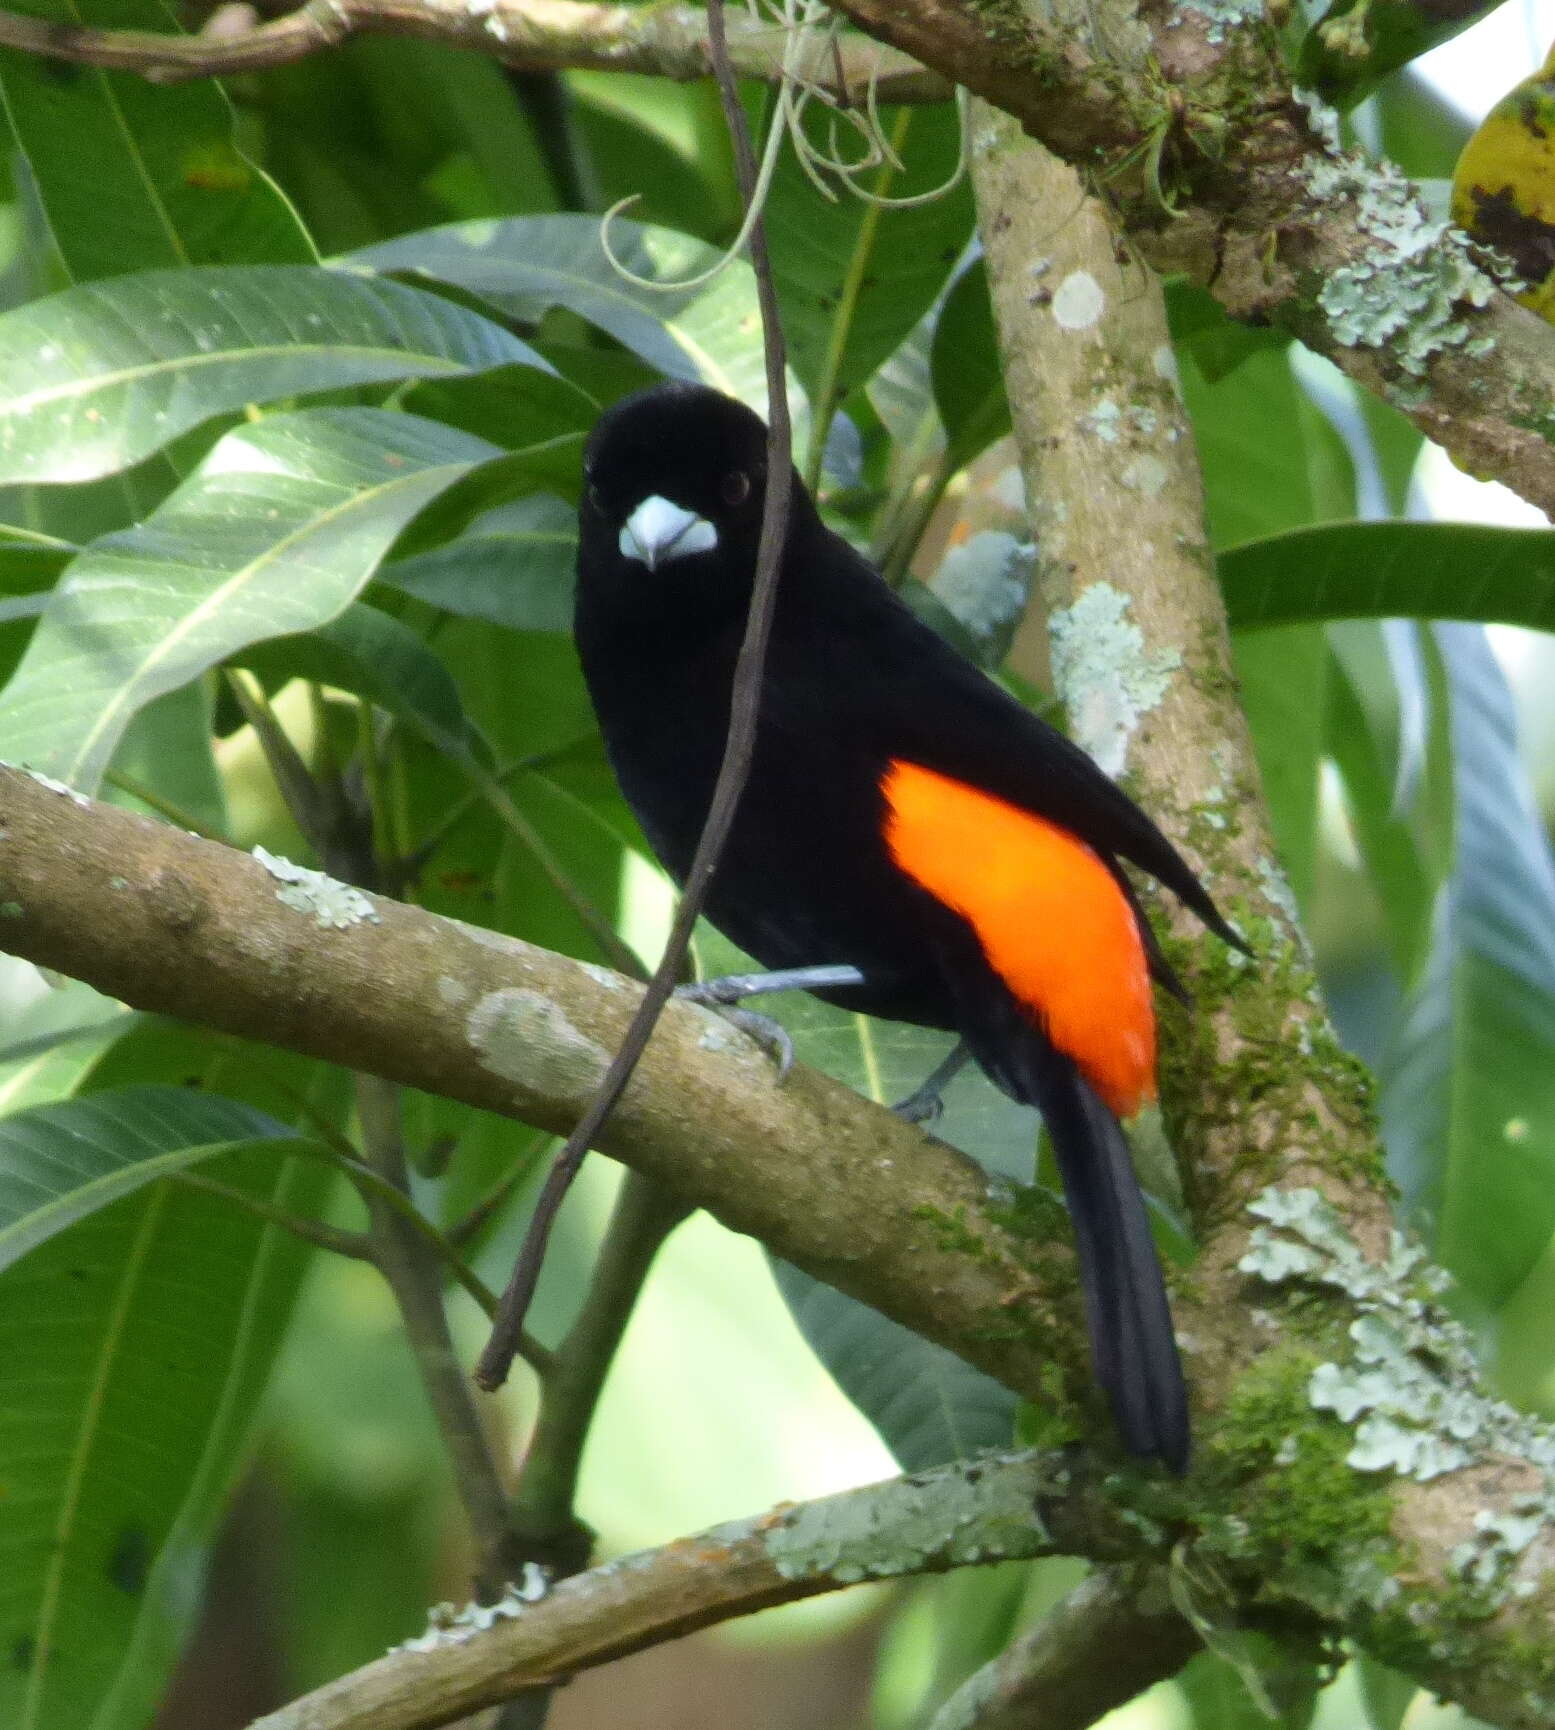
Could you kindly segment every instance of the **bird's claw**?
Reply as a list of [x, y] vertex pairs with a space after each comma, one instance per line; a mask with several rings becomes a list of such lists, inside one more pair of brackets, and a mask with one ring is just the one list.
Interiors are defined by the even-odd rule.
[[774, 1063], [779, 1084], [786, 1079], [795, 1062], [795, 1050], [792, 1038], [786, 1029], [773, 1017], [732, 1004], [715, 1005], [717, 1012], [743, 1031], [765, 1051]]
[[890, 1107], [891, 1111], [905, 1122], [914, 1125], [925, 1125], [933, 1123], [942, 1115], [944, 1107], [942, 1094], [938, 1090], [930, 1092], [925, 1088], [919, 1088]]

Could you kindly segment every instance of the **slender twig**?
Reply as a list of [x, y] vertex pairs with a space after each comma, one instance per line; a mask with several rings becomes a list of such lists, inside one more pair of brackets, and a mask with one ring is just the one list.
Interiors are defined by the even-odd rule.
[[[441, 1238], [412, 1204], [400, 1123], [402, 1089], [395, 1083], [358, 1072], [354, 1078], [366, 1181], [360, 1168], [352, 1173], [368, 1213], [373, 1258], [393, 1292], [410, 1349], [452, 1467], [452, 1476], [478, 1550], [474, 1582], [481, 1601], [493, 1602], [522, 1570], [524, 1557], [510, 1525], [506, 1493], [469, 1386], [455, 1352], [444, 1307], [439, 1261], [428, 1252], [427, 1234]], [[285, 804], [329, 871], [351, 884], [376, 888], [377, 867], [371, 826], [346, 791], [344, 777], [329, 763], [330, 772], [316, 777], [276, 718], [262, 692], [250, 691], [246, 680], [229, 673], [232, 693], [256, 734]], [[445, 1246], [448, 1259], [460, 1261], [452, 1246]]]
[[[708, 815], [691, 864], [665, 952], [591, 1106], [569, 1136], [547, 1179], [490, 1339], [477, 1367], [477, 1380], [488, 1389], [501, 1386], [513, 1359], [517, 1335], [534, 1289], [549, 1232], [559, 1206], [591, 1142], [626, 1087], [676, 982], [749, 771], [761, 692], [761, 677], [785, 542], [792, 475], [791, 438], [786, 396], [786, 354], [763, 225], [758, 215], [751, 226], [748, 244], [762, 316], [769, 410], [767, 484], [749, 615], [734, 675], [729, 732]], [[733, 144], [738, 178], [748, 207], [753, 199], [757, 176], [755, 156], [727, 52], [722, 0], [710, 0], [707, 16], [712, 59]]]
[[[507, 1499], [485, 1431], [452, 1342], [435, 1265], [427, 1257], [419, 1237], [377, 1193], [366, 1195], [378, 1263], [393, 1290], [409, 1343], [453, 1469], [454, 1483], [478, 1546], [477, 1593], [486, 1602], [500, 1597], [507, 1582], [520, 1575], [524, 1558], [510, 1526]], [[401, 1088], [374, 1077], [356, 1076], [358, 1110], [367, 1160], [385, 1182], [402, 1191], [408, 1183], [399, 1123]]]
[[553, 1369], [542, 1379], [540, 1415], [514, 1491], [514, 1523], [532, 1547], [554, 1549], [578, 1538], [579, 1526], [573, 1510], [583, 1449], [605, 1380], [649, 1267], [668, 1234], [687, 1216], [688, 1203], [650, 1180], [628, 1169], [581, 1310], [557, 1352]]
[[116, 768], [109, 768], [104, 775], [105, 782], [134, 798], [179, 827], [212, 841], [226, 842], [228, 837], [214, 830], [185, 808], [170, 800], [143, 781]]
[[375, 1263], [377, 1255], [368, 1234], [344, 1230], [319, 1221], [293, 1214], [240, 1189], [194, 1172], [184, 1171], [172, 1175], [171, 1181], [218, 1197], [282, 1228], [307, 1243], [351, 1259]]

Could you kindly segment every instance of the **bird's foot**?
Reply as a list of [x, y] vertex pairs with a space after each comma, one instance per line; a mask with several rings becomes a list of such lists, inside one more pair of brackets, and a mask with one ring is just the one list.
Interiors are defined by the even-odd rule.
[[786, 1079], [795, 1061], [795, 1051], [792, 1039], [786, 1029], [773, 1017], [732, 1004], [713, 1003], [707, 1006], [724, 1019], [744, 1032], [760, 1046], [773, 1061], [779, 1083]]
[[943, 1092], [949, 1083], [971, 1059], [971, 1053], [964, 1041], [958, 1041], [947, 1056], [915, 1091], [891, 1107], [892, 1112], [910, 1124], [925, 1124], [934, 1122], [943, 1112]]
[[862, 984], [863, 974], [851, 965], [827, 965], [768, 972], [728, 975], [676, 987], [677, 998], [713, 1008], [763, 1046], [775, 1063], [780, 1081], [786, 1077], [794, 1062], [794, 1048], [791, 1036], [774, 1018], [738, 1006], [747, 997], [788, 990], [827, 989]]

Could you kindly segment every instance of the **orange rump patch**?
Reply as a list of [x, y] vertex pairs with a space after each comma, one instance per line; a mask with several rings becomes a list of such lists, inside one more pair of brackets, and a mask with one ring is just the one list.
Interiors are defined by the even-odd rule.
[[881, 779], [889, 810], [885, 836], [894, 862], [915, 882], [970, 922], [994, 971], [1039, 1023], [1055, 1047], [1072, 1059], [1114, 1113], [1126, 1118], [1155, 1093], [1155, 1026], [1147, 960], [1136, 919], [1118, 884], [1093, 849], [1063, 828], [964, 783], [898, 759]]

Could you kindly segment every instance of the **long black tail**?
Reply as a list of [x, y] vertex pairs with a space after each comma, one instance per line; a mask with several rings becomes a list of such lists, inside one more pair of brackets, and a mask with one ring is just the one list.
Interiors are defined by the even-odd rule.
[[1056, 1050], [985, 962], [975, 937], [959, 922], [941, 925], [939, 940], [942, 974], [956, 1001], [958, 1028], [980, 1066], [1007, 1094], [1041, 1110], [1053, 1144], [1073, 1225], [1095, 1372], [1109, 1400], [1121, 1437], [1129, 1451], [1185, 1472], [1191, 1448], [1187, 1399], [1165, 1286], [1126, 1139], [1119, 1123], [1069, 1058]]
[[1061, 1058], [1043, 1066], [1039, 1103], [1051, 1137], [1073, 1223], [1095, 1372], [1109, 1399], [1121, 1437], [1132, 1454], [1160, 1459], [1179, 1474], [1187, 1469], [1190, 1447], [1187, 1398], [1164, 1282], [1126, 1140], [1116, 1119], [1072, 1065]]

